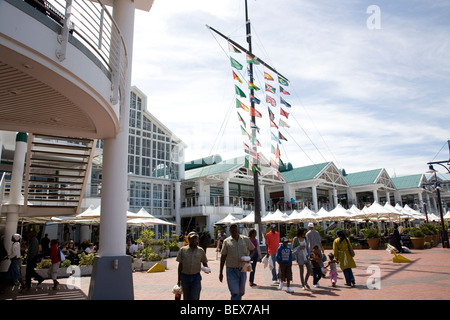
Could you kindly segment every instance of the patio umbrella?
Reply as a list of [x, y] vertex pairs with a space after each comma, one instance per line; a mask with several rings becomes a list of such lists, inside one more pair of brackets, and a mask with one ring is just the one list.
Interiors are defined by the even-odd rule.
[[278, 208], [273, 214], [265, 216], [262, 220], [262, 222], [269, 223], [282, 223], [287, 221], [286, 217]]
[[348, 220], [351, 218], [351, 214], [344, 208], [339, 204], [334, 208], [334, 209], [329, 212], [328, 213], [326, 216], [330, 221], [341, 221]]
[[215, 225], [221, 224], [225, 224], [228, 225], [238, 223], [239, 219], [234, 216], [230, 213], [224, 218], [223, 219], [216, 222]]
[[131, 219], [127, 221], [127, 224], [136, 225], [148, 226], [153, 225], [167, 225], [176, 226], [176, 224], [174, 223], [169, 222], [155, 217], [151, 218], [147, 217], [148, 218], [137, 218]]
[[242, 219], [238, 221], [238, 223], [247, 224], [254, 224], [255, 222], [255, 215], [253, 210], [251, 213]]
[[317, 212], [317, 216], [316, 221], [326, 221], [327, 219], [328, 214], [329, 212], [325, 209], [323, 207]]
[[444, 220], [450, 220], [450, 211], [446, 211], [448, 212], [443, 216]]

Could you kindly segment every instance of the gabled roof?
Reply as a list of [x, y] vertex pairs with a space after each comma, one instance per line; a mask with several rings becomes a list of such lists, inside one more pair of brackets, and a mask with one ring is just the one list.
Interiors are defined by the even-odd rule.
[[308, 166], [296, 168], [289, 171], [282, 172], [281, 174], [283, 177], [287, 182], [291, 182], [309, 180], [316, 178], [329, 163], [330, 162], [325, 162], [327, 163], [316, 164]]
[[394, 184], [397, 189], [402, 189], [419, 188], [423, 179], [423, 174], [414, 174], [416, 175], [411, 175], [391, 178]]
[[349, 185], [353, 187], [353, 186], [368, 185], [376, 183], [376, 181], [378, 177], [383, 169], [376, 169], [367, 171], [360, 172], [347, 174], [345, 177], [349, 184]]
[[225, 160], [218, 163], [198, 168], [191, 169], [185, 171], [185, 180], [195, 179], [197, 178], [225, 173], [231, 171], [237, 167], [243, 166], [245, 161], [245, 156], [234, 158], [229, 160]]

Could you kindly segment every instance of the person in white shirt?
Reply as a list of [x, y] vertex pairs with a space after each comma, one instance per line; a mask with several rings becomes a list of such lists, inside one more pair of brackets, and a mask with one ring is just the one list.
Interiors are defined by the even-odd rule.
[[6, 278], [14, 281], [14, 282], [18, 281], [21, 285], [20, 293], [25, 289], [25, 284], [23, 280], [19, 269], [19, 265], [21, 261], [21, 257], [20, 244], [21, 236], [18, 234], [14, 234], [11, 238], [12, 243], [11, 248], [10, 254], [4, 259], [12, 260], [7, 273]]

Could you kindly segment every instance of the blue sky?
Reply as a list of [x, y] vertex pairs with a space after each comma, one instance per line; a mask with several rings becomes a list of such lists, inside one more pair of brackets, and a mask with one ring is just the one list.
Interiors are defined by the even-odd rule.
[[[427, 170], [426, 163], [433, 160], [445, 160], [449, 156], [446, 142], [450, 137], [448, 109], [450, 104], [450, 1], [364, 1], [248, 0], [253, 40], [253, 53], [270, 64], [290, 80], [288, 102], [292, 105], [288, 119], [283, 118], [291, 127], [279, 129], [287, 139], [280, 146], [282, 161], [291, 162], [295, 167], [331, 161], [349, 173], [385, 167], [390, 176], [421, 173]], [[148, 96], [148, 110], [187, 144], [186, 161], [219, 153], [224, 159], [244, 155], [243, 144], [245, 137], [241, 133], [235, 106], [235, 93], [229, 56], [237, 57], [228, 51], [226, 42], [206, 28], [207, 24], [223, 33], [246, 48], [244, 0], [194, 0], [156, 0], [150, 12], [136, 12], [132, 78], [132, 83]], [[257, 108], [264, 116], [256, 121], [260, 129], [261, 151], [266, 158], [271, 158], [270, 146], [276, 144], [268, 138], [270, 134], [267, 106], [263, 103]], [[256, 78], [257, 86], [264, 86], [264, 79]], [[240, 112], [243, 117], [249, 121], [248, 113]], [[262, 89], [257, 96], [264, 100]]]

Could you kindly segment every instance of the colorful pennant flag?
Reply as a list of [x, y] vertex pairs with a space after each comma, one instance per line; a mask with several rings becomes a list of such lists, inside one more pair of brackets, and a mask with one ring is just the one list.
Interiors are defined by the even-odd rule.
[[275, 136], [275, 135], [272, 131], [271, 134], [271, 140], [274, 140], [278, 142], [278, 143], [282, 143], [281, 142], [277, 136]]
[[247, 54], [247, 63], [252, 64], [258, 65], [261, 63], [259, 62], [255, 59], [256, 57], [254, 58]]
[[241, 124], [240, 128], [241, 126], [241, 131], [242, 135], [247, 135], [249, 139], [250, 140], [251, 140], [251, 136], [242, 126]]
[[262, 114], [254, 108], [252, 107], [250, 107], [250, 115], [253, 116], [260, 118], [262, 118]]
[[270, 165], [275, 168], [278, 169], [279, 169], [279, 165], [276, 161], [271, 158], [270, 161]]
[[273, 120], [275, 119], [275, 115], [274, 114], [271, 110], [270, 107], [268, 107], [269, 117], [272, 121]]
[[230, 57], [231, 65], [232, 67], [237, 69], [238, 70], [242, 70], [243, 66], [236, 60], [234, 58]]
[[280, 115], [284, 116], [284, 117], [288, 118], [289, 114], [289, 113], [285, 111], [281, 108], [280, 109]]
[[279, 133], [279, 139], [283, 139], [283, 140], [287, 141], [287, 140], [281, 133], [280, 131]]
[[236, 99], [236, 108], [241, 108], [248, 112], [249, 110], [249, 108], [243, 103], [238, 99]]
[[249, 89], [252, 89], [257, 91], [261, 89], [260, 88], [256, 86], [256, 85], [251, 82], [249, 82], [248, 85], [249, 85]]
[[250, 123], [250, 127], [253, 129], [255, 129], [259, 132], [258, 133], [260, 132], [260, 128], [257, 126], [256, 126], [255, 122], [251, 121]]
[[250, 101], [257, 104], [260, 104], [261, 101], [254, 96], [255, 95], [250, 95]]
[[266, 96], [266, 102], [269, 103], [274, 107], [276, 107], [276, 103], [275, 99], [274, 99], [271, 97], [267, 95]]
[[264, 73], [264, 79], [268, 80], [269, 81], [274, 81], [273, 77], [269, 74], [265, 72]]
[[266, 91], [270, 92], [274, 94], [276, 93], [276, 89], [271, 86], [267, 84], [265, 84], [265, 91]]
[[280, 86], [279, 88], [281, 93], [282, 93], [286, 95], [290, 95], [290, 93], [289, 92], [285, 90]]
[[279, 119], [279, 124], [280, 126], [290, 128], [290, 127], [286, 122], [281, 119]]
[[239, 50], [233, 45], [229, 42], [228, 43], [228, 47], [230, 52], [239, 53], [241, 53], [241, 51]]
[[246, 96], [244, 92], [236, 85], [235, 86], [235, 90], [236, 94], [237, 94], [242, 97], [245, 98], [246, 98]]
[[237, 75], [234, 71], [232, 71], [234, 80], [236, 80], [240, 82], [240, 83], [244, 83], [242, 81]]
[[281, 85], [288, 86], [289, 84], [287, 80], [279, 76], [278, 77], [278, 81]]
[[242, 117], [239, 112], [237, 112], [239, 119], [244, 125], [244, 127], [246, 127], [246, 123]]
[[278, 127], [273, 120], [270, 120], [270, 127], [274, 127], [278, 129]]
[[280, 103], [281, 103], [290, 108], [292, 106], [287, 102], [281, 97], [280, 98]]

